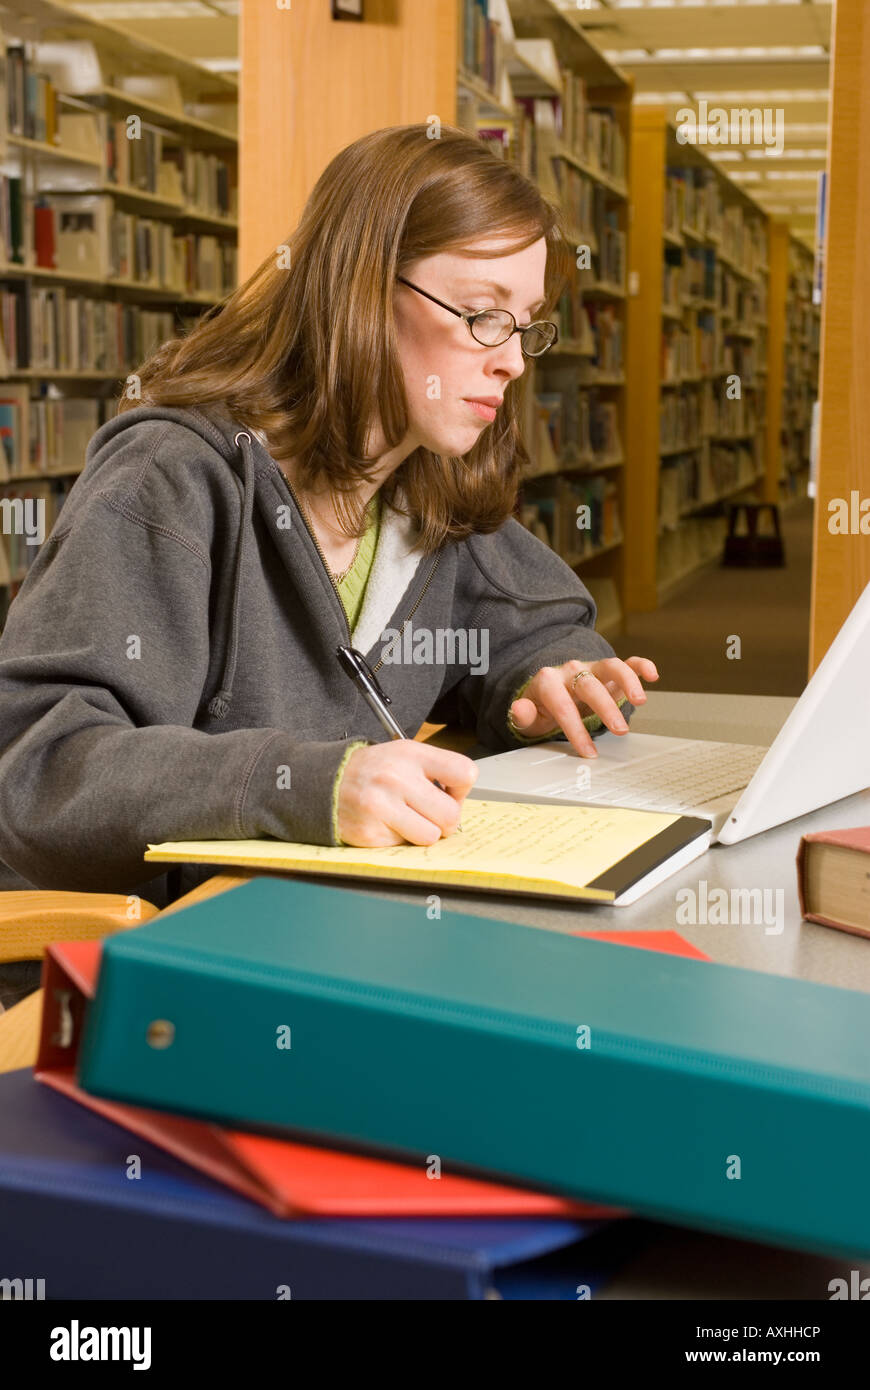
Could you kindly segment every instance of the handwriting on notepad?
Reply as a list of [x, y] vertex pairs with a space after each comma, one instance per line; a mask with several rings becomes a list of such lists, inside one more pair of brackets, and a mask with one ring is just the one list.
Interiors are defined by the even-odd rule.
[[551, 807], [528, 803], [466, 801], [463, 813], [465, 832], [461, 840], [453, 835], [426, 846], [413, 846], [408, 843], [365, 852], [385, 861], [404, 862], [419, 855], [435, 868], [463, 867], [500, 870], [517, 874], [528, 873], [541, 866], [575, 872], [583, 862], [605, 865], [616, 861], [625, 849], [637, 847], [639, 833], [649, 839], [676, 818], [670, 813], [629, 812], [622, 808], [598, 807]]

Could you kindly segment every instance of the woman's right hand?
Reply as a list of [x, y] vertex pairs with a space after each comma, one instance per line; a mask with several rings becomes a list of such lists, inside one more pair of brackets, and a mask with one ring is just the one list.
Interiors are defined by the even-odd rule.
[[[479, 775], [475, 762], [462, 754], [433, 746], [423, 741], [397, 739], [356, 749], [347, 761], [339, 784], [338, 829], [341, 842], [360, 847], [387, 847], [407, 842], [418, 845], [431, 845], [456, 830], [460, 820], [462, 802]], [[444, 791], [435, 786], [433, 778], [440, 782]]]

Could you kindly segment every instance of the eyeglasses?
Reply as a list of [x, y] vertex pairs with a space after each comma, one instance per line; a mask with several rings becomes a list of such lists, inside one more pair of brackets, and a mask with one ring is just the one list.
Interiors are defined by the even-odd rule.
[[523, 327], [519, 326], [510, 310], [488, 309], [472, 313], [462, 311], [444, 302], [399, 275], [398, 281], [465, 321], [475, 340], [485, 346], [495, 346], [503, 344], [517, 332], [521, 334], [521, 350], [526, 357], [536, 357], [542, 355], [558, 341], [558, 328], [553, 322], [539, 321]]

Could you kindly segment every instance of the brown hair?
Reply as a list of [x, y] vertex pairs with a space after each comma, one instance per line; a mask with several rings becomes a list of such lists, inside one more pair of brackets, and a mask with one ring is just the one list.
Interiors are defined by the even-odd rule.
[[[372, 464], [363, 455], [368, 426], [379, 419], [389, 448], [399, 443], [408, 428], [408, 407], [396, 345], [393, 298], [396, 276], [418, 258], [461, 249], [486, 236], [516, 237], [499, 255], [512, 254], [545, 237], [548, 249], [543, 316], [551, 313], [569, 272], [559, 212], [515, 166], [493, 154], [484, 142], [447, 125], [432, 139], [425, 123], [372, 131], [343, 149], [322, 172], [285, 247], [267, 257], [249, 279], [210, 310], [186, 336], [165, 342], [140, 368], [141, 399], [121, 399], [118, 412], [145, 403], [188, 408], [212, 403], [249, 428], [266, 432], [275, 459], [295, 458], [300, 488], [318, 490], [325, 481], [333, 492], [339, 524], [349, 535], [360, 535], [366, 518], [353, 490]], [[382, 496], [416, 521], [426, 551], [474, 532], [492, 532], [512, 514], [522, 467], [529, 459], [518, 428], [525, 374], [508, 385], [498, 418], [466, 455], [453, 458], [417, 448], [382, 486]], [[393, 500], [401, 484], [406, 506]]]

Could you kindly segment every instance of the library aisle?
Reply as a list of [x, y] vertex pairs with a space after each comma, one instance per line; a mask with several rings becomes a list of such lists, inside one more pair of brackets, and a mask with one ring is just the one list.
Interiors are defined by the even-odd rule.
[[[617, 645], [620, 656], [654, 652], [660, 676], [656, 690], [799, 696], [806, 685], [809, 637], [807, 619], [810, 601], [813, 503], [804, 497], [782, 512], [781, 523], [786, 562], [783, 568], [747, 569], [711, 565], [694, 573], [655, 612], [632, 614]], [[738, 650], [732, 638], [740, 637], [739, 657], [728, 657], [728, 650]]]

